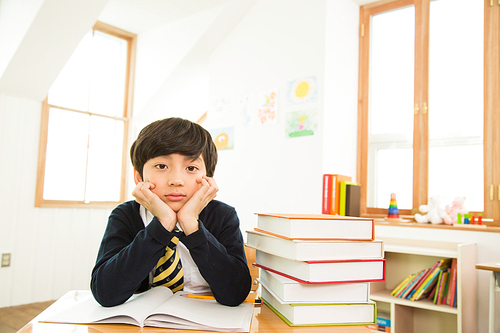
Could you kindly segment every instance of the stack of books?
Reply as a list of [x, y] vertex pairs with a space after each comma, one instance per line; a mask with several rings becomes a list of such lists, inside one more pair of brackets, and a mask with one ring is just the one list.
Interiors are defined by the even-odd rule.
[[454, 257], [453, 259], [443, 259], [438, 261], [430, 268], [424, 269], [418, 272], [411, 274], [398, 285], [395, 289], [391, 291], [391, 295], [396, 297], [403, 298], [413, 301], [427, 299], [438, 305], [448, 305], [451, 307], [456, 307], [457, 279], [457, 261]]
[[256, 249], [255, 266], [260, 268], [261, 299], [290, 326], [333, 325], [361, 325], [374, 324], [376, 320], [376, 304], [370, 300], [370, 281], [385, 281], [385, 264], [383, 242], [374, 238], [374, 224], [373, 219], [314, 214], [301, 215], [297, 214], [258, 214], [258, 227], [251, 231], [247, 231], [247, 246]]

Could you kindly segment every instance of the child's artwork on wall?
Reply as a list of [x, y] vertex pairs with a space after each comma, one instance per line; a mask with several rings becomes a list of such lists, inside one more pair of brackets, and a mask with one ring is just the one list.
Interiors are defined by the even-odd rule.
[[255, 94], [249, 94], [245, 96], [238, 99], [237, 104], [237, 112], [244, 127], [247, 127], [256, 122], [255, 105]]
[[277, 124], [278, 120], [277, 115], [278, 111], [277, 104], [277, 95], [276, 90], [263, 94], [258, 97], [258, 109], [257, 116], [260, 124], [265, 125]]
[[318, 109], [310, 109], [308, 110], [303, 110], [288, 112], [286, 118], [286, 129], [285, 127], [287, 137], [292, 138], [296, 137], [309, 136], [313, 135], [317, 129], [317, 117]]
[[287, 105], [298, 105], [308, 103], [313, 103], [317, 102], [317, 82], [316, 77], [312, 76], [295, 79], [295, 80], [288, 82], [287, 91]]
[[225, 150], [234, 149], [234, 127], [226, 127], [222, 128], [212, 129], [209, 131], [211, 135], [217, 149], [220, 150]]

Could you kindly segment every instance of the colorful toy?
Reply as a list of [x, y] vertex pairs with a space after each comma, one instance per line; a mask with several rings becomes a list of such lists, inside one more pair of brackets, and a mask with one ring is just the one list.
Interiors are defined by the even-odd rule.
[[389, 207], [388, 211], [388, 215], [387, 217], [391, 219], [399, 219], [399, 210], [397, 206], [396, 198], [396, 194], [395, 193], [391, 193], [391, 198]]
[[429, 199], [428, 205], [421, 205], [419, 208], [419, 212], [426, 213], [425, 215], [418, 213], [414, 215], [415, 220], [419, 223], [427, 223], [431, 222], [433, 224], [442, 224], [445, 216], [447, 216], [446, 212], [441, 203], [444, 199], [440, 196], [434, 196]]
[[458, 221], [458, 214], [461, 214], [465, 219], [465, 214], [468, 214], [469, 212], [464, 206], [465, 197], [461, 196], [456, 196], [453, 201], [451, 205], [446, 205], [445, 209], [447, 217], [446, 215], [444, 218], [444, 223], [447, 224], [456, 224]]

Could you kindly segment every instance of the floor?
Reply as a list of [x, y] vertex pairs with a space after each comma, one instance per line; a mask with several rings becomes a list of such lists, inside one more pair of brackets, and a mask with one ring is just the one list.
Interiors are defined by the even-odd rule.
[[21, 329], [25, 325], [54, 302], [55, 301], [47, 301], [49, 302], [44, 302], [8, 307], [0, 308], [0, 333], [14, 333]]

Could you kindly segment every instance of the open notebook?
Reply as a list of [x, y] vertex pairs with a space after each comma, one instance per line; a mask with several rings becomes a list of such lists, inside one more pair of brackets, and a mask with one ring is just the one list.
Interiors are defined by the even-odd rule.
[[253, 311], [253, 303], [244, 303], [235, 307], [224, 306], [212, 300], [203, 300], [183, 297], [181, 292], [174, 294], [167, 287], [157, 287], [140, 294], [132, 296], [126, 303], [113, 307], [101, 307], [90, 294], [82, 300], [61, 312], [44, 320], [46, 322], [82, 324], [107, 324], [111, 323], [128, 324], [144, 327], [144, 326], [181, 329], [204, 330], [227, 332], [249, 332]]

